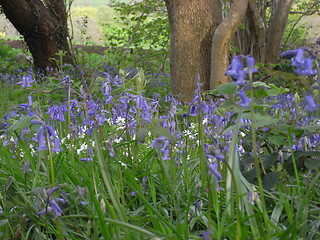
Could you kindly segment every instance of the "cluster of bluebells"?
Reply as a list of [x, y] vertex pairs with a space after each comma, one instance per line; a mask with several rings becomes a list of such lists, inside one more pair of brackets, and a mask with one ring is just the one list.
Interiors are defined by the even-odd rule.
[[[317, 74], [317, 70], [313, 68], [313, 60], [317, 61], [315, 55], [309, 50], [307, 48], [303, 47], [298, 49], [286, 51], [280, 54], [280, 56], [287, 59], [291, 59], [291, 65], [296, 68], [295, 69], [295, 73], [299, 75], [303, 75], [308, 76]], [[305, 99], [306, 105], [306, 110], [310, 112], [316, 111], [319, 107], [319, 105], [315, 103], [315, 102], [310, 92], [306, 97]]]
[[22, 76], [22, 80], [16, 84], [20, 84], [23, 89], [32, 87], [32, 83], [34, 83], [34, 80], [32, 74], [25, 74]]
[[[316, 59], [315, 55], [310, 52], [307, 48], [298, 48], [300, 49], [286, 51], [280, 54], [280, 56], [284, 58], [291, 59], [291, 65], [295, 67], [296, 67], [295, 72], [299, 75], [313, 75], [317, 73], [317, 70], [313, 69], [313, 59]], [[307, 57], [304, 56], [307, 54]]]
[[169, 157], [170, 145], [170, 141], [167, 137], [164, 136], [160, 137], [159, 137], [153, 140], [152, 144], [151, 142], [151, 147], [157, 150], [159, 149], [162, 154], [161, 153], [163, 161], [164, 160], [168, 160], [170, 159]]
[[52, 198], [53, 193], [57, 191], [60, 187], [61, 186], [57, 186], [45, 191], [46, 198], [47, 200], [46, 207], [38, 213], [38, 215], [42, 215], [46, 214], [50, 212], [54, 212], [55, 217], [57, 217], [61, 216], [62, 212], [62, 210], [57, 202], [66, 203], [68, 201], [63, 198]]
[[50, 145], [51, 151], [56, 152], [60, 152], [61, 150], [60, 143], [60, 139], [57, 135], [54, 129], [50, 126], [44, 122], [42, 122], [42, 123], [36, 120], [32, 120], [31, 123], [40, 125], [40, 127], [39, 127], [35, 137], [34, 138], [35, 141], [39, 143], [38, 151], [47, 150], [49, 145], [49, 144], [53, 146], [53, 149]]
[[225, 74], [231, 76], [232, 78], [239, 87], [238, 93], [240, 98], [240, 100], [239, 105], [243, 107], [248, 107], [250, 104], [252, 100], [246, 96], [245, 90], [247, 90], [246, 77], [258, 71], [259, 70], [254, 67], [255, 62], [253, 57], [248, 55], [249, 56], [245, 56], [239, 55], [233, 58], [230, 65], [229, 66], [226, 71]]

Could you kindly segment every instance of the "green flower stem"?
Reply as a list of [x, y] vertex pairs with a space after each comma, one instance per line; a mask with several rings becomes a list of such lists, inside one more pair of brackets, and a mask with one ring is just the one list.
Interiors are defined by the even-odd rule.
[[[250, 114], [251, 126], [252, 142], [253, 150], [252, 155], [253, 155], [256, 172], [259, 190], [261, 202], [262, 211], [263, 217], [265, 224], [265, 239], [270, 239], [269, 236], [269, 223], [270, 221], [267, 214], [267, 210], [265, 202], [265, 198], [264, 193], [262, 181], [260, 163], [262, 168], [263, 168], [263, 163], [259, 160], [257, 150], [257, 142], [255, 124], [254, 107], [253, 103], [250, 104], [250, 108], [251, 116]], [[253, 79], [252, 72], [249, 73], [250, 84], [251, 88], [250, 89], [250, 97], [252, 100], [254, 96], [253, 91], [253, 85], [252, 83]]]

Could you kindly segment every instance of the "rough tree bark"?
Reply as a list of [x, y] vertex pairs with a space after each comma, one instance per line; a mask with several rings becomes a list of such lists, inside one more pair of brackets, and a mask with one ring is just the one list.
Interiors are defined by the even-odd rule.
[[220, 25], [217, 28], [213, 36], [212, 44], [211, 61], [210, 89], [216, 88], [217, 84], [222, 84], [228, 82], [228, 78], [224, 74], [229, 63], [229, 57], [230, 45], [233, 37], [244, 17], [247, 9], [248, 4], [248, 0], [234, 0], [228, 15], [224, 18]]
[[0, 0], [0, 5], [2, 8], [5, 15], [20, 33], [24, 38], [33, 57], [36, 70], [46, 72], [48, 68], [55, 68], [57, 67], [55, 59], [58, 59], [57, 53], [61, 50], [66, 52], [64, 59], [65, 62], [72, 62], [68, 41], [67, 15], [64, 0], [46, 0], [46, 5], [40, 0]]
[[267, 39], [265, 53], [265, 63], [273, 63], [277, 62], [278, 59], [280, 46], [287, 21], [290, 10], [293, 3], [293, 0], [281, 0], [276, 2], [276, 5], [274, 9], [274, 14], [272, 14], [272, 15], [267, 35]]
[[191, 101], [194, 91], [196, 88], [196, 75], [200, 74], [200, 80], [203, 84], [203, 90], [208, 90], [209, 88], [211, 51], [212, 41], [212, 36], [216, 28], [221, 21], [222, 17], [220, 0], [165, 0], [171, 27], [171, 39], [170, 46], [171, 56], [170, 61], [172, 90], [173, 94], [179, 97], [184, 101]]

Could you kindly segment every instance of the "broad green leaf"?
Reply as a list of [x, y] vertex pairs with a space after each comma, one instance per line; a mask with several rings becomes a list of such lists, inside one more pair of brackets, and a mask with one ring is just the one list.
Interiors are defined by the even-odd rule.
[[259, 87], [272, 88], [267, 84], [265, 83], [260, 81], [257, 81], [252, 83], [253, 87]]
[[309, 159], [309, 158], [305, 160], [304, 163], [305, 167], [309, 169], [319, 169], [320, 167], [320, 158], [313, 159]]
[[267, 139], [273, 144], [279, 146], [284, 145], [286, 141], [286, 137], [282, 135], [278, 134], [280, 135], [275, 135], [271, 134], [273, 135], [269, 135]]
[[299, 129], [310, 132], [316, 132], [320, 130], [320, 125], [307, 125], [309, 126], [305, 126], [297, 127], [297, 129]]
[[254, 91], [254, 95], [256, 98], [260, 98], [264, 97], [269, 96], [267, 91], [263, 89], [258, 89]]
[[271, 172], [269, 173], [268, 173], [264, 176], [263, 181], [263, 188], [268, 191], [269, 190], [271, 190], [276, 184], [278, 180], [278, 175], [279, 177], [280, 172]]
[[170, 140], [171, 144], [175, 144], [176, 142], [176, 140], [169, 131], [169, 130], [163, 127], [157, 126], [152, 126], [150, 129], [151, 133], [155, 135], [156, 137], [160, 137], [162, 136], [166, 137]]
[[223, 84], [221, 85], [217, 88], [219, 93], [223, 95], [230, 95], [235, 93], [236, 89], [236, 85], [233, 83], [225, 83], [227, 84]]
[[136, 134], [136, 138], [139, 142], [144, 143], [147, 136], [149, 132], [149, 128], [147, 127], [143, 127], [138, 129]]
[[263, 161], [263, 165], [265, 169], [270, 169], [274, 163], [278, 160], [278, 153], [271, 153], [273, 154], [266, 155], [262, 155], [261, 157]]
[[8, 128], [8, 132], [10, 133], [16, 130], [18, 130], [29, 127], [32, 124], [29, 122], [35, 118], [32, 116], [27, 116], [22, 118], [21, 118]]

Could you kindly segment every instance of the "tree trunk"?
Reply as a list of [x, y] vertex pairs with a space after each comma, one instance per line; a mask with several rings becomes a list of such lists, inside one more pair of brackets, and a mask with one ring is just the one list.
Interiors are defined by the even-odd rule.
[[53, 59], [59, 59], [57, 53], [61, 50], [65, 51], [66, 53], [64, 61], [69, 62], [71, 61], [71, 54], [69, 49], [67, 37], [68, 37], [67, 21], [67, 17], [64, 2], [64, 0], [47, 0], [47, 6], [40, 0], [0, 0], [0, 4], [6, 16], [24, 38], [33, 57], [36, 70], [43, 72], [46, 72], [50, 68], [56, 68], [58, 63]]
[[231, 41], [233, 37], [245, 15], [247, 8], [248, 4], [248, 0], [235, 0], [232, 5], [228, 15], [224, 18], [220, 25], [217, 28], [213, 36], [212, 44], [211, 63], [210, 89], [214, 89], [218, 84], [222, 84], [228, 82], [227, 76], [225, 76], [225, 72], [229, 63], [229, 53]]
[[250, 37], [250, 42], [252, 45], [252, 54], [256, 61], [259, 62], [263, 62], [265, 61], [266, 29], [263, 18], [260, 15], [257, 4], [254, 0], [249, 0], [249, 2], [248, 9], [246, 14], [248, 23], [248, 28], [250, 33], [251, 39]]
[[212, 36], [216, 28], [221, 21], [222, 18], [220, 0], [165, 0], [171, 27], [171, 40], [170, 44], [171, 56], [170, 60], [171, 74], [171, 85], [173, 94], [177, 96], [184, 101], [191, 101], [196, 87], [196, 75], [200, 74], [200, 80], [203, 84], [203, 90], [209, 90], [211, 49], [212, 45]]
[[267, 35], [267, 40], [265, 58], [265, 63], [276, 63], [278, 59], [280, 46], [287, 21], [290, 10], [293, 3], [293, 0], [278, 0], [280, 1], [276, 1], [276, 5], [274, 9], [274, 13], [271, 18]]

